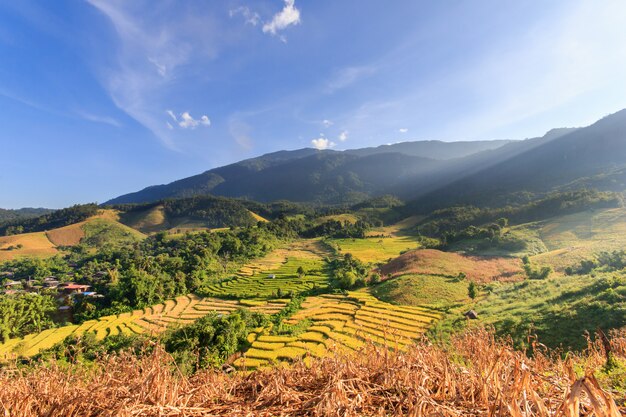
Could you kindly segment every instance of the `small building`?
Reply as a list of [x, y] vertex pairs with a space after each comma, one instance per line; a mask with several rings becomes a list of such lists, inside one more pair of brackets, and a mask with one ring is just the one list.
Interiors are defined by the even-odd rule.
[[92, 286], [79, 284], [70, 283], [62, 286], [60, 288], [64, 293], [69, 294], [79, 294], [83, 293], [87, 291], [91, 288], [91, 287]]
[[4, 288], [8, 289], [23, 285], [20, 283], [22, 282], [11, 280], [4, 282], [3, 287], [6, 287]]
[[478, 313], [474, 310], [470, 310], [466, 312], [465, 311], [464, 316], [468, 319], [474, 320], [478, 319]]
[[57, 288], [60, 284], [61, 283], [57, 280], [44, 280], [43, 285], [44, 287], [48, 289], [52, 289]]
[[268, 278], [271, 279], [275, 279], [276, 277], [276, 275], [275, 274], [272, 274], [268, 275]]

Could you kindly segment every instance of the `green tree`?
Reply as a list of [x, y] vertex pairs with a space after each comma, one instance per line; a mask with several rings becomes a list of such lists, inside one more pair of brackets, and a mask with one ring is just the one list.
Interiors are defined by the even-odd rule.
[[468, 296], [473, 300], [477, 297], [478, 293], [477, 287], [475, 283], [472, 280], [468, 285]]
[[301, 266], [299, 266], [297, 270], [297, 273], [299, 278], [303, 278], [305, 275], [305, 271], [303, 267]]

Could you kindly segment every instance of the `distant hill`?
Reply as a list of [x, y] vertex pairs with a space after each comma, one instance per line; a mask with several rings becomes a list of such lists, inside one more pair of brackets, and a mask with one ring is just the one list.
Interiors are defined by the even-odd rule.
[[353, 150], [347, 150], [346, 153], [362, 156], [384, 153], [400, 153], [406, 155], [441, 160], [448, 160], [458, 158], [462, 158], [479, 152], [496, 149], [502, 146], [517, 141], [507, 140], [473, 141], [468, 141], [446, 142], [434, 140], [424, 141], [403, 142]]
[[416, 207], [429, 208], [454, 204], [496, 205], [506, 202], [507, 197], [514, 193], [542, 193], [558, 190], [568, 190], [589, 187], [609, 191], [626, 191], [626, 109], [604, 118], [588, 127], [571, 130], [561, 130], [552, 132], [541, 140], [535, 141], [534, 145], [499, 160], [476, 171], [422, 195], [411, 203]]
[[163, 200], [155, 203], [120, 205], [110, 206], [120, 211], [120, 221], [124, 224], [143, 233], [152, 233], [169, 230], [212, 229], [232, 227], [242, 227], [254, 225], [259, 221], [264, 221], [263, 217], [252, 211], [251, 208], [256, 209], [256, 203], [245, 203], [241, 201], [222, 197], [202, 196], [188, 198]]
[[589, 127], [553, 129], [541, 137], [517, 141], [506, 140], [463, 142], [420, 141], [343, 151], [305, 149], [272, 153], [215, 169], [165, 185], [154, 186], [109, 200], [106, 204], [142, 203], [201, 195], [212, 195], [240, 198], [263, 202], [282, 200], [306, 203], [329, 204], [355, 204], [372, 197], [394, 195], [423, 210], [454, 204], [513, 204], [527, 201], [525, 195], [584, 188], [619, 191], [626, 189], [626, 110], [608, 116]]
[[20, 218], [0, 224], [0, 236], [23, 233], [44, 231], [69, 225], [85, 220], [90, 217], [95, 216], [98, 212], [98, 206], [95, 204], [84, 204], [82, 205], [76, 205], [64, 209], [52, 211], [35, 217]]
[[[64, 248], [81, 244], [90, 247], [98, 248], [107, 245], [125, 244], [139, 241], [145, 238], [144, 234], [119, 222], [119, 213], [113, 210], [102, 210], [98, 209], [89, 216], [80, 221], [77, 213], [86, 213], [85, 208], [81, 206], [56, 211], [65, 214], [65, 218], [55, 217], [54, 221], [46, 223], [47, 227], [56, 224], [64, 224], [56, 228], [28, 227], [28, 232], [12, 234], [7, 236], [0, 235], [0, 262], [25, 257], [48, 257], [60, 253]], [[44, 216], [40, 219], [50, 220]]]
[[288, 200], [301, 202], [348, 203], [359, 201], [367, 197], [382, 194], [390, 187], [399, 187], [403, 182], [415, 177], [424, 175], [446, 165], [444, 161], [499, 148], [512, 142], [504, 140], [490, 141], [446, 142], [434, 141], [409, 142], [372, 148], [358, 149], [340, 152], [328, 150], [303, 149], [292, 151], [281, 151], [246, 160], [212, 170], [164, 185], [153, 186], [109, 200], [105, 205], [152, 202], [170, 198], [183, 198], [208, 194], [246, 198], [258, 201]]
[[43, 208], [32, 208], [10, 209], [0, 209], [0, 224], [8, 222], [21, 220], [31, 218], [37, 217], [43, 215], [53, 212], [55, 210]]

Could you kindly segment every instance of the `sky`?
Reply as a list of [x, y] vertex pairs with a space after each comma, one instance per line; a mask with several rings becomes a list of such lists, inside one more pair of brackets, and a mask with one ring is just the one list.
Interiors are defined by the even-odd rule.
[[99, 202], [155, 184], [166, 183], [236, 161], [279, 150], [309, 147], [339, 150], [413, 140], [519, 139], [540, 136], [553, 127], [585, 126], [626, 106], [626, 0], [553, 0], [384, 1], [368, 0], [54, 0], [0, 0], [0, 208], [15, 208], [28, 206], [58, 208], [78, 203]]

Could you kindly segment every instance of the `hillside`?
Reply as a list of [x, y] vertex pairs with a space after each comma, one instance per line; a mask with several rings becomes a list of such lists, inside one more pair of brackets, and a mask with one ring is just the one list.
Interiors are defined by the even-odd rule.
[[96, 248], [106, 244], [122, 244], [142, 240], [145, 236], [140, 232], [119, 222], [119, 213], [112, 210], [102, 210], [85, 220], [65, 226], [46, 231], [26, 233], [0, 237], [0, 262], [25, 257], [48, 257], [58, 253], [66, 247], [81, 244]]
[[424, 176], [446, 166], [444, 160], [460, 158], [505, 146], [512, 141], [494, 141], [441, 142], [435, 141], [408, 142], [400, 144], [339, 152], [330, 150], [320, 151], [309, 149], [276, 152], [215, 169], [165, 185], [153, 186], [138, 192], [125, 195], [110, 200], [104, 204], [118, 204], [150, 202], [170, 198], [178, 198], [209, 194], [233, 197], [243, 197], [259, 201], [271, 201], [284, 199], [294, 201], [349, 202], [361, 200], [367, 196], [385, 194], [388, 187], [400, 187], [403, 182], [412, 178]]
[[195, 197], [176, 199], [169, 199], [155, 203], [131, 205], [121, 205], [111, 206], [121, 210], [120, 220], [123, 224], [147, 234], [161, 231], [172, 230], [176, 231], [250, 226], [259, 221], [266, 221], [263, 217], [252, 211], [248, 208], [249, 204], [237, 200], [220, 197], [206, 196], [195, 196]]
[[587, 127], [565, 132], [561, 135], [537, 145], [520, 153], [442, 187], [417, 199], [412, 205], [416, 207], [425, 205], [430, 208], [462, 203], [485, 205], [502, 203], [504, 197], [516, 192], [544, 193], [548, 191], [574, 189], [590, 186], [602, 190], [622, 191], [626, 189], [626, 109], [606, 117]]
[[409, 205], [424, 210], [468, 202], [484, 205], [506, 203], [517, 195], [526, 192], [537, 193], [586, 187], [620, 191], [626, 189], [626, 110], [608, 116], [586, 128], [567, 128], [553, 129], [542, 137], [518, 141], [439, 142], [435, 141], [408, 142], [369, 148], [339, 151], [305, 149], [294, 151], [283, 151], [239, 162], [165, 185], [154, 186], [109, 200], [106, 204], [140, 203], [209, 194], [242, 198], [265, 202], [280, 200], [323, 203], [355, 203], [373, 196], [392, 194], [404, 199], [416, 200]]

